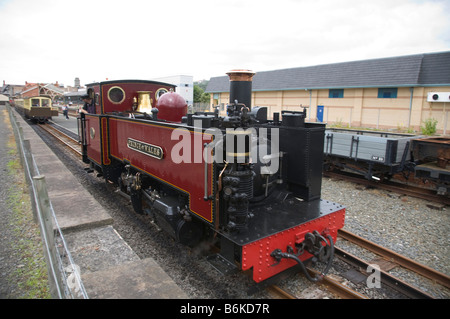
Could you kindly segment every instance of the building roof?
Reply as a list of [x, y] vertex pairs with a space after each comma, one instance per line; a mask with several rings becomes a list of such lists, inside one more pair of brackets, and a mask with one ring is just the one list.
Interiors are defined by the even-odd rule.
[[5, 84], [0, 90], [0, 93], [9, 96], [13, 96], [19, 94], [18, 92], [22, 91], [22, 90], [24, 87], [24, 85]]
[[58, 94], [62, 94], [64, 93], [64, 89], [61, 88], [53, 84], [49, 83], [48, 84], [44, 84], [42, 87], [48, 90], [50, 90]]
[[64, 95], [66, 97], [77, 97], [82, 98], [80, 97], [86, 94], [86, 90], [79, 90], [81, 91], [69, 92], [65, 92]]
[[[405, 56], [357, 61], [277, 70], [258, 72], [253, 78], [252, 91], [258, 91], [290, 90], [348, 88], [377, 87], [405, 87], [445, 85], [450, 85], [450, 51], [446, 52], [422, 54]], [[229, 76], [211, 77], [205, 92], [209, 93], [220, 92], [229, 92]]]

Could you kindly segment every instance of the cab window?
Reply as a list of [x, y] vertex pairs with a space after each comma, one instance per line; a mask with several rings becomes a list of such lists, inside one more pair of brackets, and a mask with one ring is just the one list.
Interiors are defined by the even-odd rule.
[[32, 99], [31, 101], [31, 105], [35, 107], [39, 107], [41, 106], [40, 104], [40, 100], [38, 99]]

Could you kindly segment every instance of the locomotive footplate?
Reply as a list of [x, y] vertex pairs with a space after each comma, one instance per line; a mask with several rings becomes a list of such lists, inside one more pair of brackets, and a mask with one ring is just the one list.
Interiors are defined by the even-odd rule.
[[247, 228], [239, 232], [229, 233], [221, 232], [221, 256], [212, 258], [214, 266], [221, 265], [226, 269], [225, 265], [234, 266], [233, 261], [237, 261], [243, 271], [253, 268], [253, 280], [258, 283], [315, 256], [305, 249], [308, 241], [313, 245], [315, 240], [322, 241], [323, 243], [316, 243], [319, 250], [315, 255], [328, 253], [322, 248], [326, 246], [331, 239], [334, 243], [337, 238], [337, 231], [344, 226], [345, 212], [345, 206], [324, 200], [304, 201], [285, 193], [280, 193], [270, 197], [259, 205], [249, 210], [255, 216], [249, 220]]

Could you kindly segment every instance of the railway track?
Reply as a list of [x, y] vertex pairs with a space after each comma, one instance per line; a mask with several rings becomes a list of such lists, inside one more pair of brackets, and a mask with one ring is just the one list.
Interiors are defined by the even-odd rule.
[[46, 132], [52, 136], [59, 142], [66, 146], [71, 152], [80, 157], [82, 156], [81, 152], [81, 148], [79, 143], [78, 140], [64, 133], [53, 125], [43, 124], [39, 124], [40, 129]]
[[358, 246], [375, 254], [377, 257], [369, 261], [366, 261], [338, 247], [335, 247], [335, 253], [337, 257], [352, 265], [362, 274], [368, 276], [372, 274], [367, 272], [369, 266], [371, 267], [378, 266], [380, 284], [387, 286], [396, 291], [402, 295], [412, 299], [435, 299], [433, 297], [419, 288], [412, 285], [390, 274], [389, 270], [399, 266], [421, 276], [429, 279], [433, 282], [446, 288], [450, 288], [450, 277], [431, 268], [414, 261], [389, 249], [376, 244], [345, 230], [339, 230], [338, 235], [339, 239], [348, 241]]
[[[384, 259], [399, 266], [401, 266], [431, 280], [447, 288], [450, 288], [450, 277], [442, 273], [395, 252], [391, 250], [376, 244], [348, 231], [342, 229], [337, 232], [339, 237], [356, 244], [378, 255]], [[338, 248], [339, 254], [343, 254], [346, 253]]]
[[[333, 295], [341, 299], [370, 299], [368, 297], [334, 279], [330, 276], [325, 276], [321, 281], [316, 284], [321, 287], [327, 291], [331, 295]], [[270, 296], [275, 299], [302, 299], [302, 294], [298, 297], [284, 288], [278, 285], [273, 285], [267, 288], [267, 290]], [[312, 276], [315, 276], [318, 272], [310, 268], [306, 268]]]
[[[345, 240], [373, 253], [379, 257], [369, 261], [366, 261], [343, 249], [335, 246], [335, 257], [352, 266], [352, 270], [358, 272], [361, 276], [353, 276], [366, 279], [362, 280], [367, 283], [367, 279], [373, 272], [367, 273], [368, 267], [378, 266], [379, 274], [380, 286], [396, 291], [400, 295], [412, 299], [434, 299], [434, 297], [419, 288], [412, 285], [405, 281], [390, 274], [389, 270], [399, 266], [404, 268], [414, 273], [429, 279], [433, 282], [446, 288], [450, 288], [450, 277], [429, 267], [414, 261], [393, 251], [369, 241], [346, 230], [339, 230], [338, 235], [339, 240]], [[327, 275], [318, 284], [339, 298], [344, 299], [369, 299], [371, 298], [337, 279], [335, 275]], [[279, 286], [270, 286], [269, 293], [278, 299], [297, 299], [298, 297]], [[315, 276], [318, 272], [310, 268], [307, 268], [311, 275]]]
[[380, 182], [370, 181], [364, 178], [363, 176], [351, 173], [345, 172], [338, 172], [324, 171], [323, 176], [344, 180], [363, 185], [367, 187], [372, 187], [387, 190], [396, 193], [413, 197], [427, 200], [431, 202], [440, 204], [445, 205], [450, 205], [450, 198], [446, 196], [437, 195], [435, 190], [425, 188], [412, 185], [407, 183], [390, 181], [384, 181]]
[[[349, 241], [374, 253], [387, 261], [408, 269], [425, 277], [447, 288], [450, 288], [450, 278], [444, 274], [438, 272], [428, 267], [415, 262], [390, 250], [368, 241], [356, 235], [344, 230], [340, 230], [338, 234], [339, 240], [343, 239]], [[381, 269], [381, 284], [384, 284], [399, 292], [409, 298], [434, 298], [424, 292], [393, 276]], [[319, 284], [335, 295], [343, 299], [370, 299], [365, 295], [355, 290], [335, 279], [331, 276], [326, 276]], [[40, 125], [39, 127], [52, 136], [77, 156], [81, 156], [80, 146], [78, 140], [62, 132], [54, 126], [50, 125]], [[366, 262], [338, 247], [335, 247], [335, 253], [337, 257], [352, 265], [364, 273], [368, 266], [372, 262]], [[298, 297], [279, 286], [275, 285], [268, 288], [268, 293], [276, 299], [297, 299]], [[317, 273], [313, 269], [307, 268], [313, 276]]]

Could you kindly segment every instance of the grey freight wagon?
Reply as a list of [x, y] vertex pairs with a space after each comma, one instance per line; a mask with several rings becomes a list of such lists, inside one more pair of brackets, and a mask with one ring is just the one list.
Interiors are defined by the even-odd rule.
[[324, 150], [325, 165], [327, 169], [334, 168], [343, 169], [353, 171], [363, 175], [368, 179], [372, 179], [379, 180], [383, 178], [388, 178], [397, 173], [404, 171], [411, 159], [411, 140], [418, 137], [415, 135], [358, 130], [340, 129], [328, 129], [325, 131]]

